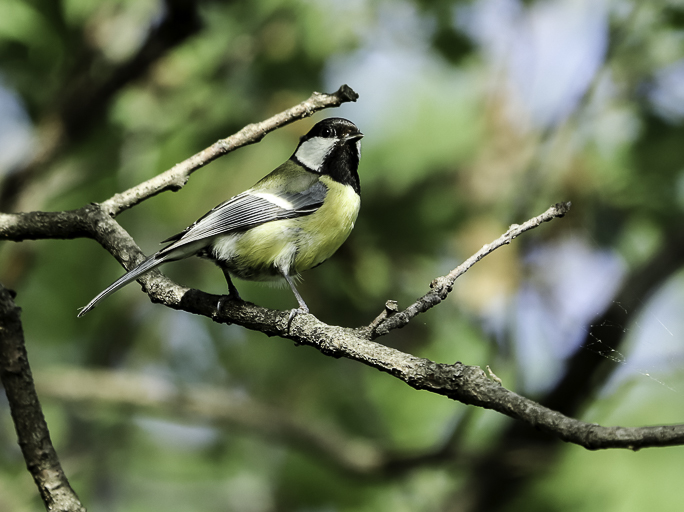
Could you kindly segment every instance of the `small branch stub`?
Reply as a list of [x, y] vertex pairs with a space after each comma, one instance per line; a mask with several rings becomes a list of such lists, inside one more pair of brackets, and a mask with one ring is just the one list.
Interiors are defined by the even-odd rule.
[[379, 325], [386, 319], [399, 311], [398, 302], [394, 300], [388, 300], [385, 304], [385, 308], [371, 323], [368, 327], [372, 333], [377, 327]]

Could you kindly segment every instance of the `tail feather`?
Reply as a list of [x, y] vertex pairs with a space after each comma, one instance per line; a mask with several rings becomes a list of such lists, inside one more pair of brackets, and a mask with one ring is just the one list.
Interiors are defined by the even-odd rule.
[[168, 260], [168, 255], [159, 257], [157, 253], [149, 257], [138, 266], [128, 272], [121, 277], [100, 293], [78, 312], [78, 317], [82, 317], [97, 305], [102, 300], [111, 294], [163, 263]]

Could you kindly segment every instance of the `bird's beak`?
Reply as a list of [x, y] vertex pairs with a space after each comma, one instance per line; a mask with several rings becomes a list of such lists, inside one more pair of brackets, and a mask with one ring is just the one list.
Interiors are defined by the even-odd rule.
[[364, 137], [364, 134], [360, 132], [356, 132], [345, 136], [345, 142], [351, 141], [355, 141], [359, 140]]

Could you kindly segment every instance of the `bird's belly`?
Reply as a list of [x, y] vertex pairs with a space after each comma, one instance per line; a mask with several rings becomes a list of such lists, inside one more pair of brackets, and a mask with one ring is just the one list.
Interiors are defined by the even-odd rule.
[[244, 232], [237, 232], [217, 237], [212, 244], [213, 255], [219, 264], [237, 277], [249, 280], [269, 280], [278, 279], [284, 273], [295, 275], [316, 266], [332, 256], [350, 234], [359, 211], [360, 199], [351, 187], [330, 180], [324, 182], [329, 189], [325, 202], [315, 213], [298, 218], [273, 221], [250, 229]]

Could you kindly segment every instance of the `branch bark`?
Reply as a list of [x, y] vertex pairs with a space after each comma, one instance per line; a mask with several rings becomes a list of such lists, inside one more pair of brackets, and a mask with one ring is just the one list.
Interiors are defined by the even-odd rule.
[[23, 331], [20, 318], [20, 309], [15, 304], [11, 293], [0, 284], [0, 377], [6, 392], [19, 442], [27, 467], [37, 486], [47, 510], [62, 512], [86, 512], [64, 473], [51, 440], [34, 385], [25, 347]]

